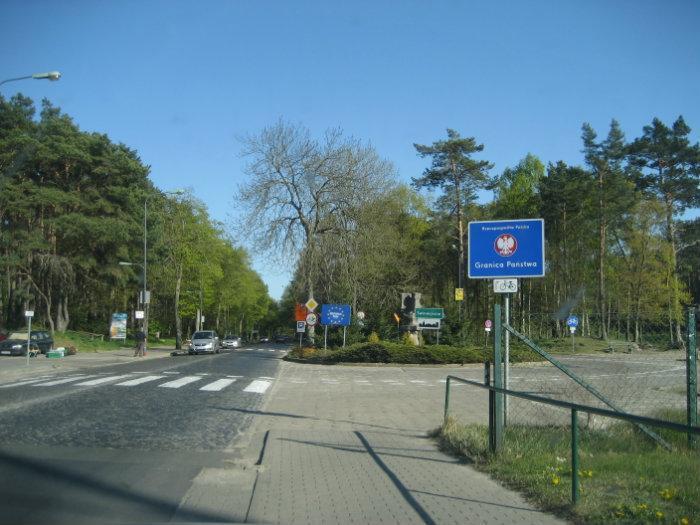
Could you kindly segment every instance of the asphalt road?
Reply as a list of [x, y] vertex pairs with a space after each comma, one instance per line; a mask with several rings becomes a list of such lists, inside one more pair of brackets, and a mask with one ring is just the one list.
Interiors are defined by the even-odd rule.
[[[100, 368], [78, 373], [65, 373], [0, 384], [0, 523], [93, 523], [100, 521], [126, 523], [167, 522], [175, 515], [179, 503], [202, 468], [215, 468], [235, 459], [233, 445], [249, 425], [278, 373], [279, 360], [284, 353], [282, 346], [264, 345], [259, 347], [211, 356], [181, 356]], [[218, 522], [216, 515], [178, 513], [178, 520]]]

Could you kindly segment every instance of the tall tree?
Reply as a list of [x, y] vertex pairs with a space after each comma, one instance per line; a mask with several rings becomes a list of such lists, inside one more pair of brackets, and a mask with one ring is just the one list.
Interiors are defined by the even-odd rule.
[[299, 256], [299, 267], [303, 269], [307, 295], [314, 296], [314, 282], [319, 273], [322, 261], [320, 247], [324, 237], [342, 235], [353, 225], [352, 216], [358, 207], [382, 193], [389, 185], [395, 170], [388, 161], [381, 159], [373, 147], [343, 136], [339, 130], [329, 130], [320, 141], [313, 139], [307, 129], [281, 121], [257, 134], [243, 140], [243, 155], [249, 160], [246, 170], [249, 180], [239, 191], [239, 200], [245, 208], [244, 230], [251, 233], [259, 249], [274, 255]]
[[668, 263], [668, 279], [670, 292], [669, 303], [669, 328], [672, 339], [682, 345], [683, 340], [681, 331], [682, 317], [680, 300], [681, 296], [677, 259], [678, 248], [677, 217], [689, 207], [700, 205], [700, 190], [698, 186], [700, 179], [700, 144], [690, 144], [689, 136], [691, 129], [685, 122], [681, 115], [670, 128], [657, 118], [653, 118], [651, 125], [643, 127], [643, 135], [630, 145], [629, 152], [631, 159], [643, 171], [638, 179], [638, 185], [646, 194], [659, 199], [665, 206], [665, 233], [667, 242], [671, 245]]
[[585, 159], [596, 181], [595, 199], [597, 210], [598, 234], [598, 262], [597, 289], [598, 310], [601, 317], [600, 328], [600, 337], [607, 340], [607, 303], [605, 281], [606, 258], [609, 228], [619, 223], [635, 202], [634, 185], [627, 180], [623, 165], [626, 155], [624, 134], [617, 121], [613, 119], [606, 140], [596, 143], [597, 134], [587, 122], [583, 124], [582, 131]]
[[466, 205], [475, 201], [479, 189], [486, 188], [490, 182], [488, 171], [494, 166], [486, 160], [476, 160], [472, 158], [473, 153], [481, 152], [484, 148], [483, 144], [477, 144], [474, 137], [464, 138], [456, 131], [452, 129], [447, 129], [448, 140], [437, 141], [430, 145], [413, 144], [420, 157], [431, 157], [431, 166], [425, 170], [422, 176], [417, 178], [412, 178], [412, 183], [415, 188], [441, 188], [451, 205], [456, 221], [459, 258], [458, 265], [458, 287], [463, 288], [466, 237], [464, 227], [464, 210]]

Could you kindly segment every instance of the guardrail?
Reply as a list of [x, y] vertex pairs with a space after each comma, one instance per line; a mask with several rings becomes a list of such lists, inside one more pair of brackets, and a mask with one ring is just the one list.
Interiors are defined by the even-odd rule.
[[571, 410], [571, 440], [572, 502], [575, 503], [579, 500], [578, 459], [578, 412], [583, 412], [608, 417], [633, 423], [671, 429], [688, 435], [688, 444], [693, 449], [697, 444], [696, 436], [700, 434], [700, 427], [661, 420], [644, 416], [635, 415], [624, 412], [553, 399], [494, 386], [490, 384], [490, 363], [486, 362], [485, 367], [485, 379], [483, 383], [454, 376], [448, 374], [446, 383], [443, 425], [449, 416], [450, 398], [450, 382], [454, 381], [483, 389], [489, 389], [489, 448], [494, 453], [498, 453], [503, 440], [503, 426], [498, 413], [497, 407], [502, 406], [502, 402], [497, 402], [498, 397], [506, 395]]

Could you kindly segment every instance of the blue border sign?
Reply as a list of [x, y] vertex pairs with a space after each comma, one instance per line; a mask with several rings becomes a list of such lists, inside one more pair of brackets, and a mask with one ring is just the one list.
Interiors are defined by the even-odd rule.
[[351, 305], [333, 304], [323, 304], [321, 307], [321, 325], [338, 326], [349, 326], [351, 319]]
[[545, 276], [544, 235], [544, 219], [522, 219], [520, 220], [483, 221], [475, 221], [468, 224], [469, 241], [468, 246], [468, 277], [474, 279], [507, 278], [540, 277]]

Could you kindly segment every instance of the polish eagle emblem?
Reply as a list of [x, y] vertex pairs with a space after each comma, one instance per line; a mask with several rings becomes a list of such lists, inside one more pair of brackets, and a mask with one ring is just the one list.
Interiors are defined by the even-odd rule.
[[500, 256], [505, 257], [510, 257], [516, 252], [518, 245], [516, 238], [510, 234], [503, 234], [498, 236], [494, 244], [494, 249]]

